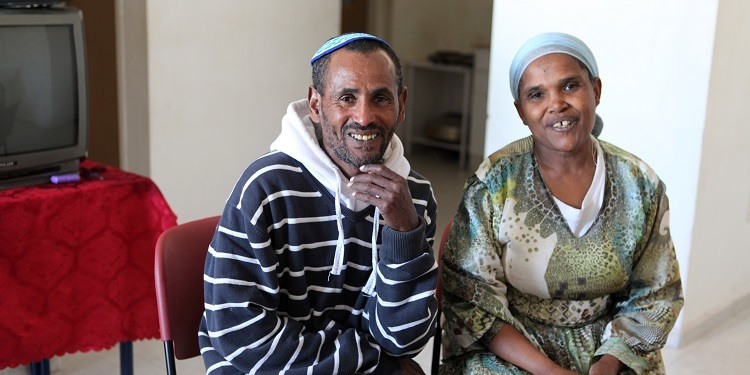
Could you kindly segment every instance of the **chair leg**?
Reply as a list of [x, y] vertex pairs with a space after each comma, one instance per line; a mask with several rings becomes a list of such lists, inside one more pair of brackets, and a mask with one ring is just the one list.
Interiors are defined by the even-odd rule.
[[125, 342], [120, 342], [119, 346], [120, 348], [120, 375], [133, 375], [133, 347], [131, 341], [127, 341]]
[[431, 375], [437, 375], [439, 369], [441, 350], [441, 343], [442, 331], [440, 325], [440, 321], [441, 311], [439, 308], [437, 314], [438, 316], [436, 324], [435, 333], [433, 340], [432, 362], [431, 367]]
[[163, 341], [165, 358], [166, 368], [168, 375], [176, 375], [176, 368], [174, 350], [173, 345], [171, 340], [167, 341]]
[[49, 375], [50, 373], [50, 364], [48, 359], [42, 359], [42, 360], [38, 362], [34, 362], [30, 363], [30, 373], [33, 375]]

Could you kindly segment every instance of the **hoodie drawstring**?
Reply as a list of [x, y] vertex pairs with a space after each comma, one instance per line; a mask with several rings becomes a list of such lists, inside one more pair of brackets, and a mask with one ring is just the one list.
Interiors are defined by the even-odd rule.
[[330, 279], [330, 274], [339, 275], [343, 267], [344, 253], [344, 234], [342, 220], [341, 203], [340, 199], [341, 191], [341, 177], [339, 174], [338, 168], [334, 167], [332, 169], [337, 178], [337, 187], [335, 197], [336, 215], [338, 235], [334, 257], [334, 261], [329, 277]]
[[[344, 242], [343, 217], [341, 209], [341, 177], [337, 168], [331, 168], [337, 177], [337, 185], [335, 197], [336, 216], [338, 235], [332, 268], [329, 274], [329, 280], [331, 275], [340, 275], [344, 261]], [[372, 271], [362, 291], [369, 295], [373, 295], [375, 289], [375, 285], [377, 277], [377, 265], [378, 261], [377, 240], [379, 233], [380, 212], [378, 207], [375, 207], [373, 218], [373, 226], [371, 238], [371, 253]]]
[[375, 287], [377, 272], [378, 255], [377, 248], [377, 239], [379, 230], [379, 226], [380, 212], [378, 207], [376, 207], [373, 216], [373, 227], [371, 241], [372, 265], [372, 271], [369, 277], [367, 282], [363, 288], [363, 292], [369, 295], [373, 295]]

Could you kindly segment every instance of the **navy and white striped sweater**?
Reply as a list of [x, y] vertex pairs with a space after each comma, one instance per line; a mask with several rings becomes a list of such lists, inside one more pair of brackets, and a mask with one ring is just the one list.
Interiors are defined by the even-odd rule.
[[372, 270], [371, 246], [374, 206], [355, 212], [342, 206], [345, 252], [344, 267], [340, 275], [330, 275], [338, 234], [334, 196], [296, 160], [281, 152], [273, 152], [260, 158], [250, 165], [238, 181], [228, 201], [207, 255], [204, 280], [206, 310], [200, 326], [199, 339], [208, 374], [266, 373], [271, 374], [313, 374], [396, 373], [399, 366], [393, 357], [411, 357], [421, 351], [429, 339], [436, 319], [437, 303], [435, 297], [437, 267], [432, 249], [435, 231], [436, 204], [429, 182], [413, 171], [408, 175], [408, 183], [421, 224], [416, 230], [404, 233], [383, 226], [379, 232], [379, 263], [374, 297], [361, 292]]

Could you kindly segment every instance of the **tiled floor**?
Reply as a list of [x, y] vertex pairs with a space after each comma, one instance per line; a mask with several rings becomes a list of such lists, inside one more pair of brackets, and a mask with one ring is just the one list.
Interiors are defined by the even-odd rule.
[[[668, 348], [663, 350], [667, 370], [669, 375], [701, 375], [750, 374], [746, 364], [750, 356], [750, 309], [728, 320], [703, 338], [678, 349]], [[440, 233], [452, 216], [461, 196], [463, 182], [471, 174], [478, 164], [479, 160], [472, 160], [468, 169], [462, 169], [457, 166], [454, 155], [430, 149], [415, 149], [414, 155], [410, 158], [413, 167], [431, 181], [439, 206], [437, 225]], [[51, 361], [52, 373], [62, 375], [72, 374], [81, 375], [114, 375], [119, 373], [119, 350], [115, 348], [107, 351], [82, 353], [55, 358]], [[165, 369], [161, 342], [156, 340], [134, 342], [134, 370], [136, 375], [165, 374]], [[176, 362], [178, 374], [187, 375], [203, 374], [205, 370], [200, 357]], [[427, 349], [416, 358], [425, 371], [429, 371], [432, 344], [428, 343]], [[0, 375], [15, 375], [28, 374], [28, 370], [24, 368], [0, 370]]]
[[[678, 349], [667, 348], [663, 350], [667, 373], [671, 375], [723, 375], [750, 374], [746, 364], [750, 353], [750, 311], [744, 313], [729, 320], [713, 332], [700, 340]], [[68, 355], [53, 361], [53, 374], [106, 375], [118, 373], [118, 351], [114, 349], [103, 352]], [[134, 366], [136, 375], [165, 374], [161, 341], [148, 340], [134, 343]], [[199, 357], [177, 362], [178, 374], [191, 375], [204, 374], [204, 367]], [[430, 367], [430, 343], [425, 351], [418, 356], [417, 360], [427, 372]], [[1, 370], [0, 374], [6, 375]]]

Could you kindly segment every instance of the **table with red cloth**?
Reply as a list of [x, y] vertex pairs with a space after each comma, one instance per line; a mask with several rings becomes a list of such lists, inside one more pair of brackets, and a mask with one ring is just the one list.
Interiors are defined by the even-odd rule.
[[58, 185], [48, 184], [0, 190], [0, 368], [16, 366], [74, 352], [108, 349], [121, 342], [160, 337], [154, 283], [154, 248], [159, 234], [176, 224], [176, 217], [156, 185], [150, 179], [84, 159], [81, 166], [83, 178], [78, 182]]

